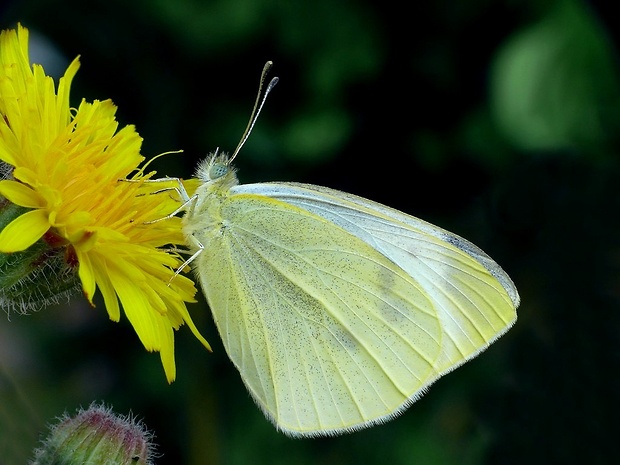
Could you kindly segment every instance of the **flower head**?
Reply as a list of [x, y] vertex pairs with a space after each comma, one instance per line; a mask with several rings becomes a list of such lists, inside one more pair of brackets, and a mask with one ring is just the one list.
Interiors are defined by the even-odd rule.
[[43, 67], [29, 64], [27, 29], [19, 26], [17, 30], [2, 31], [0, 38], [0, 160], [13, 167], [12, 178], [0, 181], [0, 195], [27, 210], [9, 223], [0, 233], [0, 253], [20, 252], [43, 240], [51, 249], [63, 248], [66, 263], [76, 269], [85, 296], [91, 304], [97, 288], [102, 294], [110, 319], [120, 320], [120, 304], [147, 350], [160, 352], [167, 378], [170, 382], [175, 379], [174, 332], [185, 322], [197, 338], [208, 348], [208, 344], [197, 330], [186, 308], [186, 302], [192, 302], [196, 291], [193, 282], [183, 275], [174, 276], [174, 270], [183, 263], [176, 254], [164, 248], [184, 243], [179, 217], [166, 218], [179, 204], [167, 194], [149, 195], [162, 188], [160, 184], [148, 182], [154, 173], [146, 173], [139, 167], [144, 159], [140, 154], [141, 138], [131, 125], [119, 130], [115, 116], [116, 108], [111, 101], [81, 102], [77, 109], [71, 109], [69, 102], [70, 84], [80, 65], [77, 58], [69, 65], [56, 90], [53, 79], [45, 75]]

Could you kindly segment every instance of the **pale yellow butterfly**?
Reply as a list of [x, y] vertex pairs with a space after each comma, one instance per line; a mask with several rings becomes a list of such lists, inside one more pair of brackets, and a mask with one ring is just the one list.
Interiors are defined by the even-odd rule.
[[248, 136], [276, 77], [270, 84], [259, 106], [263, 78], [272, 63], [266, 65], [249, 126], [232, 157], [215, 152], [199, 165], [195, 176], [203, 182], [191, 198], [180, 183], [179, 191], [184, 200], [183, 229], [193, 256], [185, 263], [193, 263], [226, 350], [256, 403], [277, 428], [292, 436], [320, 436], [349, 432], [390, 420], [416, 401], [434, 381], [484, 350], [514, 323], [520, 296], [508, 275], [485, 253], [467, 240], [419, 219], [360, 197], [323, 187], [297, 183], [263, 183], [240, 185], [231, 163]]

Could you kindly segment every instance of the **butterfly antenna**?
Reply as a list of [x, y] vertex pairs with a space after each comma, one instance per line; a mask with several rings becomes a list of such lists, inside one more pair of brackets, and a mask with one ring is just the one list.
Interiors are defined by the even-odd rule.
[[268, 61], [264, 66], [261, 76], [259, 87], [255, 103], [248, 124], [240, 141], [229, 161], [229, 163], [233, 161], [249, 137], [261, 111], [268, 95], [278, 82], [279, 78], [277, 77], [272, 78], [267, 86], [263, 96], [262, 93], [263, 85], [269, 71], [273, 65], [273, 61]]

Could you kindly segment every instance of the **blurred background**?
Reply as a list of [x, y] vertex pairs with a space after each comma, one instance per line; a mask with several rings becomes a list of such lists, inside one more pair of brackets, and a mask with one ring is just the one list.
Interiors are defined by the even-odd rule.
[[362, 463], [430, 464], [613, 463], [618, 455], [613, 435], [619, 411], [620, 325], [620, 198], [618, 16], [611, 13], [613, 2], [568, 0], [442, 0], [401, 5], [360, 0], [212, 0], [8, 1], [0, 6], [0, 28], [14, 28], [19, 21], [31, 31], [31, 60], [43, 63], [48, 74], [60, 76], [72, 58], [81, 54], [82, 65], [72, 88], [73, 101], [111, 98], [117, 104], [120, 123], [135, 125], [144, 138], [143, 153], [146, 157], [181, 148], [184, 153], [160, 158], [155, 167], [161, 175], [190, 177], [198, 160], [217, 148], [233, 151], [250, 115], [263, 63], [273, 59], [279, 81], [237, 163], [241, 182], [303, 181], [345, 190], [392, 206], [464, 236], [489, 253], [513, 278], [523, 298], [516, 325], [479, 357], [439, 380], [422, 399], [390, 423], [345, 436], [313, 440], [292, 440], [277, 432], [254, 404], [224, 351], [204, 301], [190, 307], [195, 322], [215, 349], [209, 355], [184, 326], [176, 335], [177, 382], [167, 385], [158, 355], [146, 353], [128, 322], [110, 323], [102, 303], [92, 310], [81, 297], [28, 316], [0, 317], [0, 465], [24, 464], [48, 423], [59, 415], [101, 400], [121, 414], [133, 413], [155, 432], [159, 455], [156, 464], [345, 464]]

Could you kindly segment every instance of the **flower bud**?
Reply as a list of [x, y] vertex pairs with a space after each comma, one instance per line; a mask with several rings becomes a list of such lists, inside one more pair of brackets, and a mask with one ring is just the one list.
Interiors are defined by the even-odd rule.
[[80, 410], [75, 417], [64, 416], [58, 425], [52, 427], [49, 435], [41, 448], [36, 451], [36, 456], [31, 465], [81, 465], [85, 464], [100, 465], [151, 465], [154, 446], [151, 441], [153, 435], [148, 432], [142, 423], [138, 422], [130, 416], [120, 416], [113, 413], [110, 409], [103, 406], [92, 405], [86, 410]]

